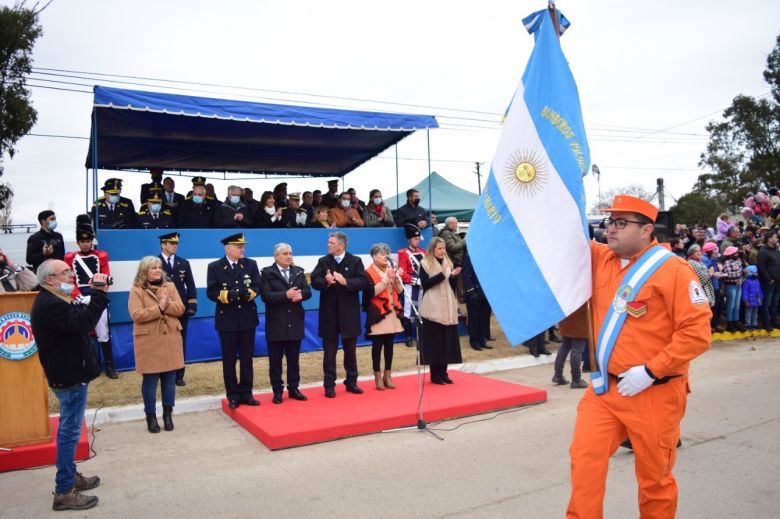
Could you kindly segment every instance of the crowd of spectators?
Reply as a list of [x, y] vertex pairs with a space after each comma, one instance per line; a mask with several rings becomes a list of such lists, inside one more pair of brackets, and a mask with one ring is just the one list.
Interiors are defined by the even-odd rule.
[[[730, 220], [726, 213], [718, 217], [714, 229], [698, 224], [691, 227], [678, 223], [668, 235], [668, 245], [673, 253], [687, 260], [699, 277], [703, 289], [713, 311], [712, 326], [713, 331], [736, 332], [763, 328], [769, 331], [780, 327], [778, 320], [778, 303], [780, 299], [780, 251], [778, 247], [778, 233], [780, 225], [770, 223], [760, 225], [751, 221], [747, 222]], [[596, 231], [596, 239], [603, 240], [603, 234]], [[663, 228], [659, 235], [659, 242], [664, 241], [660, 235], [667, 234]]]
[[375, 189], [370, 190], [367, 204], [359, 198], [354, 187], [342, 192], [338, 192], [338, 180], [327, 181], [328, 188], [324, 195], [320, 190], [288, 193], [288, 185], [285, 181], [276, 185], [273, 191], [264, 191], [257, 201], [251, 188], [232, 185], [227, 188], [224, 199], [220, 200], [211, 185], [202, 176], [192, 177], [192, 189], [185, 195], [176, 191], [176, 184], [172, 177], [163, 178], [163, 170], [154, 168], [150, 171], [151, 182], [141, 185], [138, 211], [132, 199], [122, 196], [122, 179], [109, 178], [101, 188], [104, 193], [93, 205], [91, 215], [101, 229], [224, 228], [296, 228], [401, 227], [410, 222], [424, 230], [433, 215], [419, 205], [419, 192], [413, 189], [406, 192], [407, 203], [393, 212], [385, 203], [381, 190]]

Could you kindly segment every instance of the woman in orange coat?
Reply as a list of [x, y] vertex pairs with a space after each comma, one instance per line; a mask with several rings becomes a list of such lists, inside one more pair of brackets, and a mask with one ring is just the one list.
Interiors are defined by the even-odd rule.
[[[395, 389], [391, 376], [394, 340], [394, 334], [404, 331], [400, 319], [402, 308], [398, 297], [403, 288], [400, 278], [389, 264], [388, 259], [391, 253], [389, 246], [383, 243], [372, 245], [370, 253], [374, 263], [365, 270], [365, 274], [371, 281], [371, 286], [364, 291], [362, 300], [364, 309], [366, 313], [366, 338], [370, 337], [372, 341], [372, 359], [376, 389]], [[385, 368], [383, 374], [381, 370], [381, 354], [384, 346]]]
[[133, 324], [133, 334], [136, 371], [143, 376], [141, 389], [149, 432], [156, 433], [160, 431], [156, 416], [156, 394], [158, 382], [160, 382], [163, 402], [163, 419], [165, 431], [171, 431], [174, 427], [171, 416], [175, 400], [175, 381], [176, 371], [184, 366], [181, 331], [181, 326], [178, 318], [184, 311], [184, 306], [173, 283], [166, 279], [159, 257], [147, 256], [140, 261], [128, 301], [128, 308]]

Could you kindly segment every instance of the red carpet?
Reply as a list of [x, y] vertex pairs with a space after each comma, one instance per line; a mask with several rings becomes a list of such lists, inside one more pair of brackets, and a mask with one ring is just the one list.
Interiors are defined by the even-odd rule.
[[[52, 441], [48, 443], [17, 447], [12, 448], [11, 452], [0, 451], [0, 472], [15, 470], [26, 468], [37, 467], [56, 464], [56, 440], [59, 417], [50, 417], [52, 436]], [[87, 431], [85, 420], [82, 424], [82, 431], [80, 439], [76, 449], [75, 460], [86, 460], [89, 456], [89, 446], [87, 438]]]
[[[285, 391], [284, 402], [279, 405], [272, 404], [272, 393], [254, 395], [262, 404], [258, 407], [242, 406], [231, 411], [225, 398], [222, 403], [223, 411], [269, 448], [273, 450], [315, 443], [417, 424], [417, 375], [407, 375], [393, 379], [398, 389], [377, 391], [372, 380], [359, 383], [365, 392], [361, 395], [347, 393], [343, 384], [336, 385], [336, 399], [325, 398], [323, 388], [310, 388], [302, 391], [309, 397], [308, 401], [302, 402], [289, 399]], [[444, 386], [430, 384], [427, 378], [424, 386], [423, 409], [424, 417], [427, 423], [547, 401], [547, 394], [545, 390], [452, 370], [448, 373], [455, 383]]]

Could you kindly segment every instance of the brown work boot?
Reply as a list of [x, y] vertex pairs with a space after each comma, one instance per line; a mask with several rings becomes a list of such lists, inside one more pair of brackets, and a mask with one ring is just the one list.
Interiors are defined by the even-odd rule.
[[97, 476], [86, 477], [77, 471], [74, 483], [74, 489], [78, 492], [94, 489], [100, 485], [100, 478]]
[[95, 496], [88, 496], [77, 492], [75, 488], [64, 494], [54, 494], [52, 509], [56, 511], [71, 510], [84, 510], [92, 508], [97, 505], [99, 499]]

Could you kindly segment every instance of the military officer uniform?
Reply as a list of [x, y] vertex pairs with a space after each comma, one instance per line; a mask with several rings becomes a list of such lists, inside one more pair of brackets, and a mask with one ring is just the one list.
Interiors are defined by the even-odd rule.
[[160, 168], [151, 168], [150, 173], [153, 180], [149, 183], [141, 185], [139, 200], [141, 205], [145, 204], [148, 199], [153, 193], [157, 186], [160, 186], [159, 192], [162, 192], [162, 180], [164, 171]]
[[[130, 199], [120, 196], [122, 185], [121, 179], [112, 178], [107, 180], [101, 189], [104, 191], [104, 196], [98, 199], [93, 206], [91, 212], [92, 219], [97, 225], [99, 229], [126, 229], [135, 227], [136, 217], [136, 212], [133, 203]], [[117, 200], [111, 200], [115, 196]]]
[[[248, 258], [242, 258], [232, 261], [227, 256], [209, 264], [207, 270], [207, 295], [209, 299], [216, 302], [215, 319], [215, 327], [220, 337], [223, 368], [223, 375], [227, 397], [230, 402], [230, 407], [234, 409], [240, 404], [260, 405], [252, 396], [253, 378], [253, 369], [252, 362], [256, 327], [259, 322], [255, 298], [260, 291], [260, 272], [255, 261]], [[238, 233], [220, 240], [225, 245], [242, 245], [246, 243], [243, 233]], [[237, 354], [240, 362], [240, 380], [237, 378], [235, 368]]]
[[[169, 256], [162, 253], [157, 256], [161, 259], [163, 269], [169, 279], [174, 283], [181, 300], [186, 305], [186, 310], [179, 318], [181, 328], [183, 355], [186, 362], [186, 344], [188, 320], [197, 313], [197, 290], [189, 261], [175, 253]], [[180, 239], [180, 233], [175, 232], [159, 236], [161, 244], [166, 242], [178, 244]], [[183, 367], [176, 372], [176, 384], [180, 386], [187, 385], [184, 381], [185, 368]]]
[[[172, 210], [169, 206], [163, 204], [159, 194], [154, 193], [148, 198], [147, 202], [137, 215], [137, 227], [141, 229], [167, 229], [175, 227], [175, 222]], [[152, 205], [159, 205], [158, 211], [152, 211]]]

